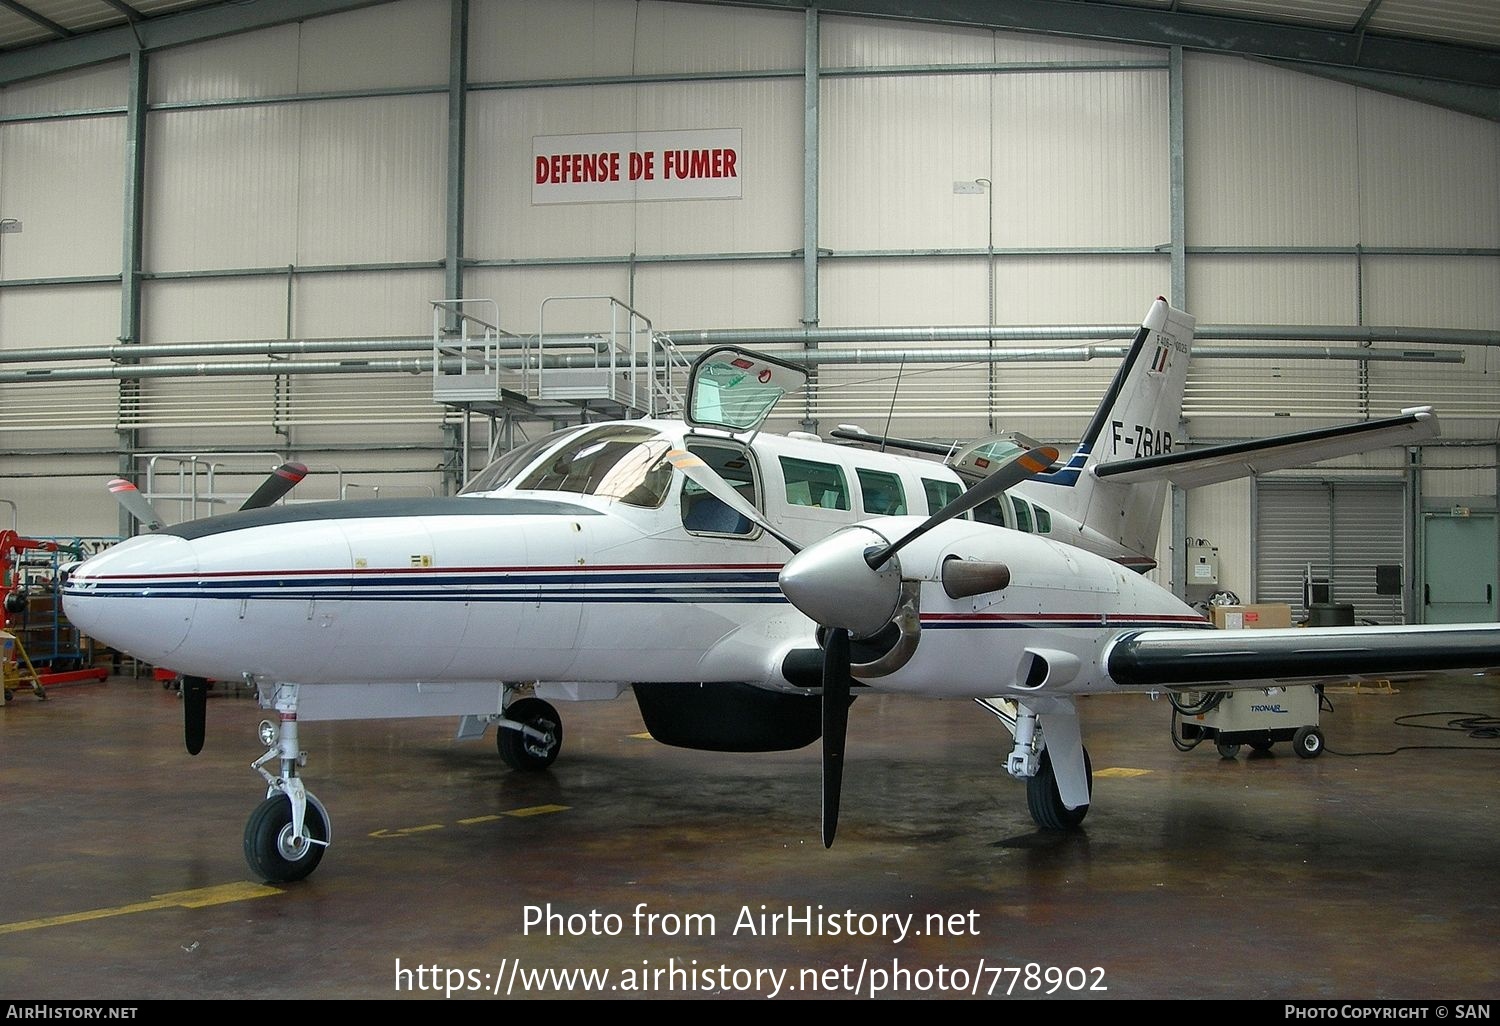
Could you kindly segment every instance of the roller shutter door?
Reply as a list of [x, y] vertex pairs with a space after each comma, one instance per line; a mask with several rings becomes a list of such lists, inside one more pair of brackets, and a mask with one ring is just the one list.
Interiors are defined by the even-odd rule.
[[1304, 614], [1302, 583], [1305, 568], [1310, 562], [1315, 579], [1332, 579], [1333, 602], [1353, 604], [1357, 621], [1369, 620], [1380, 623], [1404, 623], [1401, 597], [1376, 594], [1376, 565], [1401, 565], [1403, 584], [1410, 579], [1405, 557], [1405, 485], [1398, 482], [1260, 482], [1256, 486], [1256, 601], [1290, 604], [1296, 618]]

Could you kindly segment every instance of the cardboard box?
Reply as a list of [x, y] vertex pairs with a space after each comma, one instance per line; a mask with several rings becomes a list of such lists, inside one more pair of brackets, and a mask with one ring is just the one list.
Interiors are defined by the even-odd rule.
[[1286, 604], [1221, 605], [1210, 607], [1211, 621], [1216, 629], [1270, 629], [1291, 627], [1291, 607]]

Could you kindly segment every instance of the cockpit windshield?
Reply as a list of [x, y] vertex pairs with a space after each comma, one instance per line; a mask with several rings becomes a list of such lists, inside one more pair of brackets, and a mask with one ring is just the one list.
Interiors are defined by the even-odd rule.
[[464, 492], [490, 491], [507, 486], [518, 490], [563, 492], [611, 498], [630, 505], [654, 508], [662, 504], [672, 479], [672, 466], [664, 459], [672, 447], [671, 441], [652, 428], [627, 424], [608, 424], [589, 429], [573, 429], [544, 437], [501, 458], [474, 479]]

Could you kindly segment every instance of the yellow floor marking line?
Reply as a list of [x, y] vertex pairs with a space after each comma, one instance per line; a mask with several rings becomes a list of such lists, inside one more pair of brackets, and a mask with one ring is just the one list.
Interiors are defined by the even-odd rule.
[[1130, 778], [1148, 775], [1153, 771], [1141, 769], [1117, 767], [1115, 768], [1108, 768], [1097, 771], [1093, 774], [1095, 778]]
[[654, 740], [654, 737], [648, 732], [643, 732], [627, 735], [629, 738], [643, 740]]
[[[496, 821], [506, 817], [523, 818], [569, 810], [568, 806], [550, 804], [516, 809], [499, 814], [494, 814], [457, 820], [458, 825], [466, 826]], [[384, 828], [371, 832], [368, 836], [381, 839], [398, 838], [445, 828], [446, 824], [436, 823], [426, 825], [394, 829]]]
[[242, 882], [152, 896], [154, 900], [109, 908], [105, 908], [15, 923], [0, 924], [0, 935], [16, 933], [53, 926], [65, 925], [170, 908], [200, 908], [280, 894], [282, 890], [272, 886]]
[[443, 829], [445, 825], [438, 823], [395, 829], [382, 828], [372, 832], [368, 836], [380, 839], [410, 836], [415, 834]]

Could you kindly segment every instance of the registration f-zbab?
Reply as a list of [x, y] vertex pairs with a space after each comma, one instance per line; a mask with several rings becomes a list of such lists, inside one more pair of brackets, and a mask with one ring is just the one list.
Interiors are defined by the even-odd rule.
[[[776, 398], [802, 386], [803, 371], [760, 354], [715, 349], [694, 364], [685, 420], [639, 420], [570, 427], [511, 450], [448, 499], [272, 505], [300, 473], [287, 467], [241, 511], [142, 534], [75, 567], [64, 588], [67, 615], [86, 633], [145, 661], [182, 672], [189, 750], [201, 748], [208, 680], [247, 680], [280, 721], [261, 724], [267, 796], [245, 826], [245, 857], [262, 879], [288, 882], [313, 872], [332, 837], [327, 809], [304, 787], [300, 724], [328, 719], [457, 715], [462, 737], [496, 726], [500, 756], [515, 769], [544, 769], [559, 755], [563, 729], [552, 700], [612, 699], [632, 689], [650, 733], [665, 744], [720, 751], [787, 750], [823, 739], [823, 841], [834, 840], [850, 698], [862, 692], [976, 699], [1014, 734], [1005, 770], [1025, 783], [1030, 814], [1042, 828], [1076, 828], [1090, 807], [1092, 779], [1074, 698], [1094, 692], [1269, 688], [1312, 675], [1500, 665], [1500, 625], [1213, 632], [1199, 613], [1147, 578], [1168, 481], [1188, 486], [1436, 435], [1432, 410], [1239, 445], [1193, 450], [1174, 445], [1193, 331], [1192, 317], [1155, 302], [1081, 440], [1068, 456], [1020, 437], [979, 443], [938, 458], [865, 447], [759, 431]], [[119, 495], [140, 510], [139, 494], [117, 481]]]

